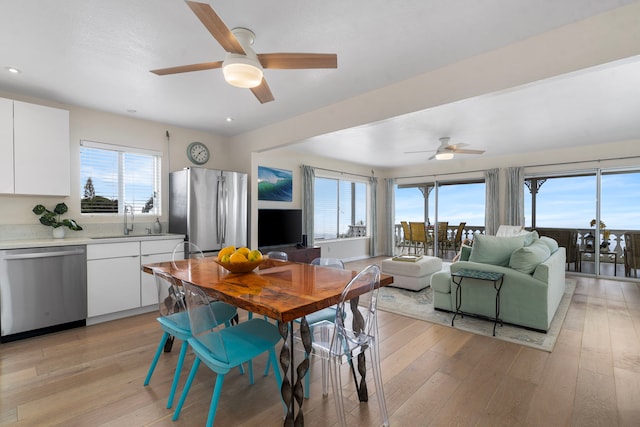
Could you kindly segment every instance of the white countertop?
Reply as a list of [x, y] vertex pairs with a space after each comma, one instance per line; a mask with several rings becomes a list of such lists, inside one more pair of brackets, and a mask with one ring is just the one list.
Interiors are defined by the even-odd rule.
[[185, 235], [179, 234], [173, 234], [167, 233], [165, 234], [150, 234], [123, 236], [109, 236], [79, 237], [68, 237], [60, 239], [50, 238], [31, 239], [19, 240], [0, 240], [0, 250], [7, 249], [32, 248], [37, 247], [66, 246], [75, 245], [98, 244], [131, 241], [163, 240], [176, 238], [183, 239]]

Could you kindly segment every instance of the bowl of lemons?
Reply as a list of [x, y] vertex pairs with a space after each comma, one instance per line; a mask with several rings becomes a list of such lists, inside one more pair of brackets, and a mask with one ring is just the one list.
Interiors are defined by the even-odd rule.
[[263, 259], [262, 253], [258, 249], [252, 250], [245, 247], [236, 248], [235, 246], [229, 246], [220, 250], [217, 257], [214, 261], [228, 271], [232, 273], [247, 273], [255, 269], [262, 263]]

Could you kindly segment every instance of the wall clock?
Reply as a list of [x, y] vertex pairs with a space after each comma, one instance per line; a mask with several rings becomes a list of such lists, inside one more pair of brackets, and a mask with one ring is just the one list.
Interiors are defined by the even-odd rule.
[[207, 163], [210, 155], [209, 150], [203, 143], [197, 142], [192, 142], [187, 148], [187, 156], [189, 160], [195, 164], [200, 165]]

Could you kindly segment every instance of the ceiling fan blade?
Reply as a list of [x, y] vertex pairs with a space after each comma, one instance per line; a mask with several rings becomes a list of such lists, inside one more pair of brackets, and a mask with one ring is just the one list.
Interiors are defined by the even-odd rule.
[[191, 9], [211, 34], [215, 38], [225, 51], [233, 53], [245, 55], [246, 53], [241, 45], [235, 36], [211, 7], [208, 3], [202, 3], [186, 0], [186, 2]]
[[258, 86], [250, 89], [252, 92], [260, 102], [262, 104], [269, 102], [274, 101], [273, 95], [266, 81], [263, 76], [262, 83]]
[[427, 160], [431, 160], [435, 159], [436, 155], [436, 153], [434, 153], [434, 154], [427, 159]]
[[161, 69], [151, 70], [151, 72], [157, 75], [164, 75], [182, 73], [186, 72], [199, 71], [213, 69], [221, 68], [222, 64], [222, 61], [217, 61], [215, 62], [210, 62], [180, 66]]
[[404, 154], [408, 154], [421, 153], [431, 152], [434, 150], [417, 150], [419, 151], [414, 151], [404, 152]]
[[456, 149], [454, 150], [450, 150], [454, 153], [463, 154], [482, 154], [486, 151], [482, 150], [464, 149]]
[[337, 68], [337, 54], [296, 53], [269, 53], [267, 54], [257, 54], [258, 58], [263, 68], [276, 69], [303, 69], [326, 68]]

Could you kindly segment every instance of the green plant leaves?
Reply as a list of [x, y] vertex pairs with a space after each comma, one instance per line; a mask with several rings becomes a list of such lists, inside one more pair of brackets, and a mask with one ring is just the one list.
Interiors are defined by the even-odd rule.
[[60, 216], [68, 211], [68, 206], [64, 203], [59, 203], [55, 206], [54, 211], [49, 211], [46, 207], [40, 204], [36, 205], [32, 210], [36, 215], [40, 215], [39, 220], [41, 224], [55, 228], [63, 226], [67, 226], [69, 229], [77, 231], [82, 230], [82, 228], [75, 220], [65, 219], [60, 221]]

